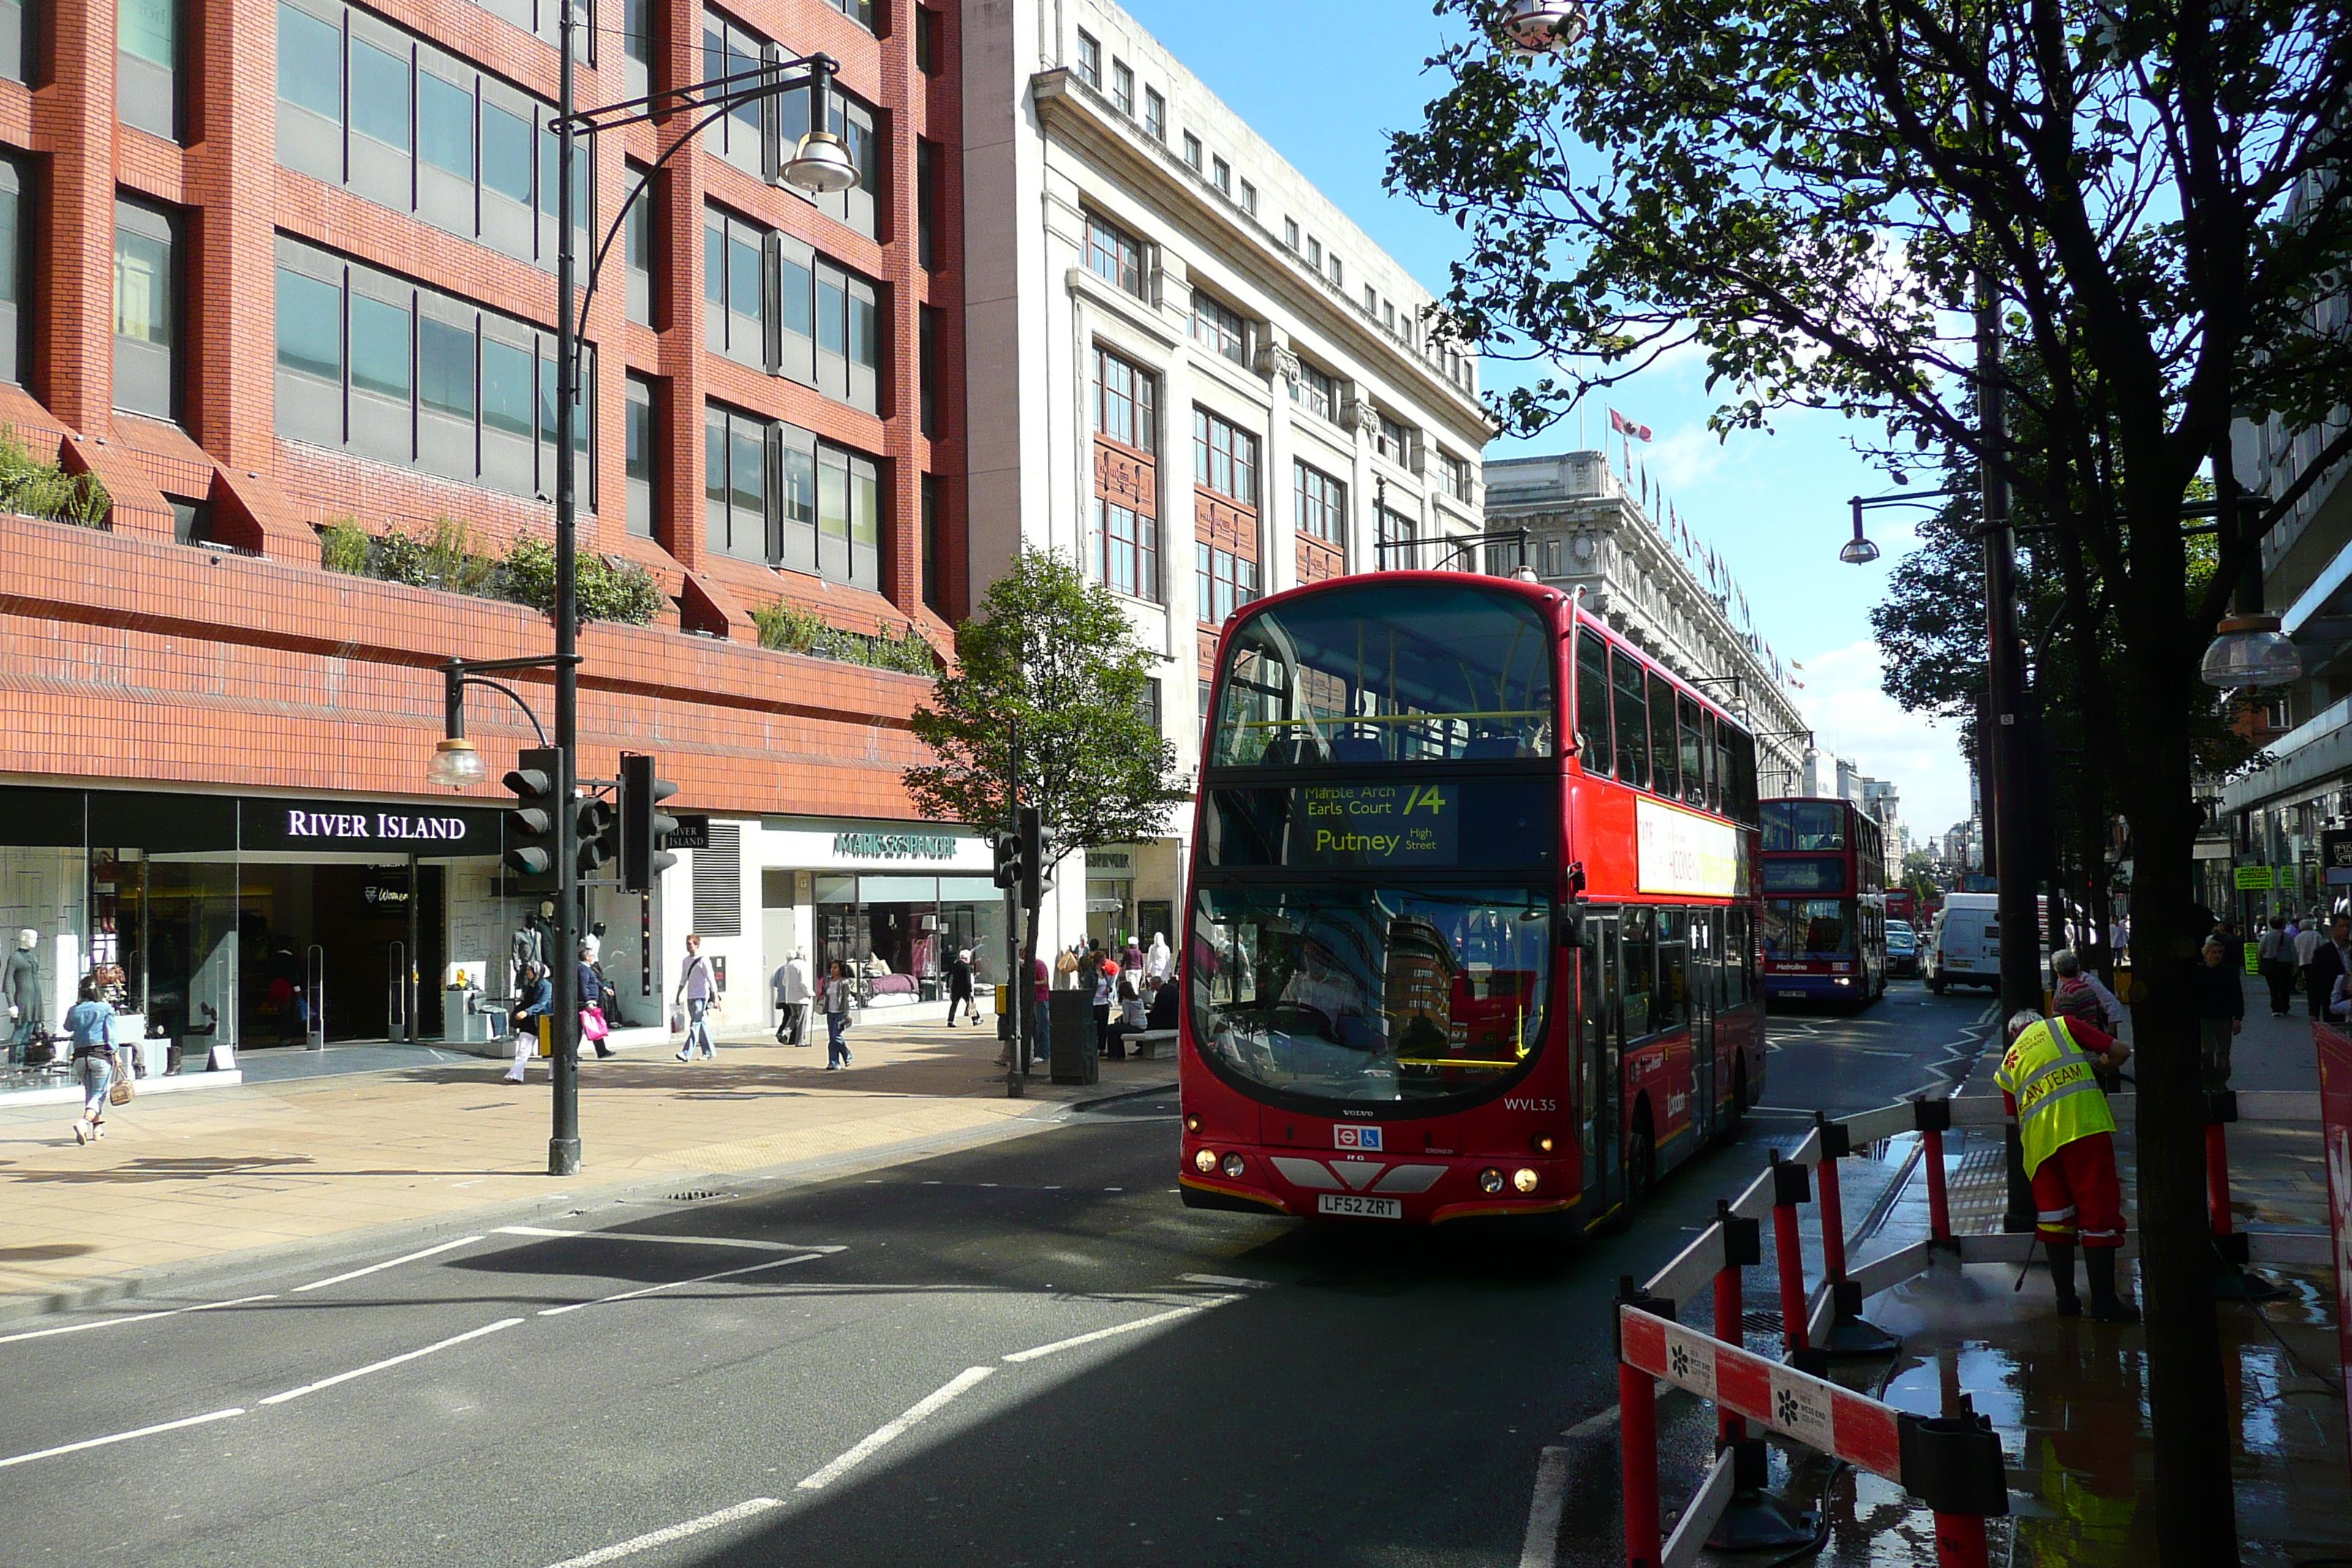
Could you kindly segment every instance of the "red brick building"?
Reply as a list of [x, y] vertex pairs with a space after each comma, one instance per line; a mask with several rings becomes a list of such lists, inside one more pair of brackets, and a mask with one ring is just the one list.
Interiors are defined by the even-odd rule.
[[[0, 515], [0, 647], [7, 692], [0, 764], [0, 923], [32, 932], [47, 1024], [85, 967], [121, 965], [125, 1003], [177, 1038], [266, 1044], [301, 1030], [289, 993], [320, 994], [330, 1037], [441, 1033], [445, 978], [501, 996], [527, 911], [496, 871], [498, 792], [434, 800], [422, 773], [443, 724], [440, 660], [542, 655], [552, 644], [544, 614], [463, 586], [524, 539], [551, 539], [557, 57], [554, 0], [0, 0], [0, 413], [26, 462], [97, 478], [111, 501], [97, 526]], [[729, 1012], [763, 1016], [765, 975], [790, 948], [882, 951], [901, 971], [933, 964], [961, 922], [975, 842], [914, 826], [899, 783], [921, 679], [763, 647], [754, 617], [780, 607], [840, 633], [931, 639], [963, 610], [961, 298], [956, 9], [873, 0], [584, 0], [583, 107], [820, 50], [841, 62], [834, 117], [866, 176], [848, 195], [809, 199], [774, 177], [808, 117], [805, 94], [729, 113], [653, 174], [585, 303], [582, 557], [653, 576], [660, 605], [649, 625], [590, 624], [582, 636], [582, 773], [611, 777], [623, 750], [656, 752], [702, 842], [648, 903], [597, 889], [589, 908], [634, 1023], [656, 1021], [665, 987], [656, 959], [697, 924], [732, 969]], [[629, 193], [700, 117], [687, 114], [598, 137], [583, 153], [582, 254], [601, 243]], [[510, 705], [477, 693], [468, 725], [496, 775], [531, 731]], [[887, 852], [871, 900], [858, 885], [859, 847], [904, 840], [927, 853]], [[416, 1026], [399, 1016], [403, 954], [423, 978]], [[419, 841], [404, 824], [461, 824], [464, 838]], [[300, 826], [320, 819], [360, 824], [330, 847]], [[548, 718], [548, 686], [526, 676], [517, 686]]]

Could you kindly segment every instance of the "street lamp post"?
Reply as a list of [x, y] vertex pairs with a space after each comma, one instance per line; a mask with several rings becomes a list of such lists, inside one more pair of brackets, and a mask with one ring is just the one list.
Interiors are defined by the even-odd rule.
[[[837, 63], [823, 55], [760, 67], [583, 113], [575, 108], [575, 36], [579, 16], [568, 2], [561, 19], [558, 137], [557, 364], [555, 454], [555, 750], [560, 753], [555, 837], [558, 889], [551, 973], [553, 1113], [548, 1171], [558, 1177], [577, 1173], [581, 1161], [577, 1098], [579, 871], [574, 801], [578, 779], [576, 458], [579, 323], [602, 265], [629, 211], [660, 166], [719, 116], [740, 105], [776, 96], [787, 87], [785, 72], [803, 69], [811, 97], [810, 128], [779, 170], [785, 182], [810, 192], [838, 193], [856, 184], [857, 170], [844, 143], [829, 131], [829, 86]], [[625, 199], [590, 264], [587, 291], [574, 301], [575, 147], [581, 137], [698, 109], [704, 116], [672, 143]]]

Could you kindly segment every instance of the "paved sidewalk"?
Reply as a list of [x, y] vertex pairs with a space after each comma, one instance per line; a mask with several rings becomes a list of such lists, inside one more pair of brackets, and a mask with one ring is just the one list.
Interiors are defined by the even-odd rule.
[[778, 1167], [887, 1160], [924, 1144], [985, 1140], [1039, 1129], [1066, 1104], [1174, 1082], [1173, 1062], [1105, 1062], [1099, 1086], [1054, 1087], [1038, 1068], [1023, 1100], [1006, 1098], [993, 1029], [904, 1023], [856, 1028], [850, 1070], [825, 1072], [824, 1046], [786, 1049], [765, 1038], [723, 1043], [716, 1061], [680, 1065], [666, 1051], [583, 1063], [580, 1114], [585, 1163], [579, 1177], [558, 1184], [544, 1173], [551, 1112], [545, 1063], [521, 1089], [499, 1081], [506, 1064], [488, 1060], [248, 1086], [215, 1094], [141, 1098], [109, 1113], [104, 1142], [83, 1148], [70, 1135], [71, 1109], [0, 1110], [0, 1319], [56, 1308], [271, 1248], [391, 1237], [481, 1212]]

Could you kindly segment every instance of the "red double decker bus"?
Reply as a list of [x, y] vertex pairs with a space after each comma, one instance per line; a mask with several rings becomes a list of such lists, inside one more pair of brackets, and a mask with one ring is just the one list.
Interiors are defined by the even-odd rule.
[[1710, 700], [1619, 640], [1566, 595], [1531, 584], [1449, 574], [1386, 573], [1320, 583], [1261, 601], [1229, 626], [1219, 650], [1200, 793], [1183, 964], [1181, 1189], [1190, 1206], [1424, 1223], [1477, 1215], [1556, 1215], [1584, 1229], [1619, 1215], [1657, 1175], [1737, 1121], [1764, 1088], [1763, 1020], [1754, 958], [1755, 752], [1750, 735]]
[[1833, 798], [1778, 798], [1761, 803], [1762, 848], [1759, 864], [1763, 902], [1761, 942], [1766, 989], [1771, 999], [1822, 1001], [1864, 1008], [1885, 990], [1887, 972], [1884, 829], [1851, 801]]

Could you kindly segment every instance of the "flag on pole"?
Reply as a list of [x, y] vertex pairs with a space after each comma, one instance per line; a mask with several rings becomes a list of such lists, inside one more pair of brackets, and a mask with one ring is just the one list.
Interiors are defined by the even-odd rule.
[[1648, 444], [1653, 438], [1652, 428], [1631, 420], [1612, 407], [1609, 411], [1612, 432], [1632, 437], [1636, 437]]

